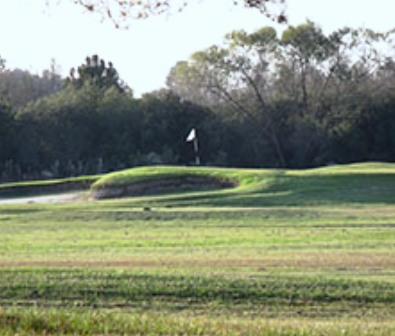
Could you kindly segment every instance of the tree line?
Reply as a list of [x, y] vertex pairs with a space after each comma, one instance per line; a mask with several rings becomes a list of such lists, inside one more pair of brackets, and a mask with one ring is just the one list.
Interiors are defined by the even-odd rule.
[[[194, 160], [193, 148], [184, 141], [191, 127], [198, 127], [202, 137], [202, 153], [207, 164], [225, 164], [220, 153], [220, 134], [215, 134], [215, 130], [222, 128], [220, 119], [209, 109], [182, 99], [166, 89], [147, 94], [138, 99], [133, 97], [133, 91], [120, 78], [117, 71], [111, 62], [107, 63], [96, 55], [87, 58], [81, 66], [70, 70], [70, 75], [59, 84], [57, 74], [39, 76], [16, 70], [3, 70], [0, 74], [1, 95], [0, 106], [0, 164], [1, 180], [6, 181], [47, 177], [60, 177], [100, 173], [139, 165], [160, 164], [188, 164]], [[39, 98], [32, 94], [41, 87], [49, 87], [49, 90], [42, 90]], [[34, 91], [24, 84], [33, 82]], [[22, 80], [18, 82], [22, 72]], [[55, 83], [52, 87], [49, 82]]]
[[251, 34], [241, 31], [232, 32], [226, 36], [224, 43], [193, 54], [189, 60], [179, 62], [171, 71], [167, 82], [172, 91], [181, 97], [208, 107], [214, 112], [234, 121], [239, 126], [244, 124], [243, 142], [249, 144], [250, 155], [245, 162], [252, 166], [303, 167], [323, 165], [332, 162], [343, 162], [373, 160], [391, 161], [395, 159], [393, 155], [394, 89], [394, 31], [378, 33], [368, 29], [358, 29], [344, 28], [327, 35], [312, 21], [295, 27], [289, 27], [279, 36], [274, 28], [265, 27]]
[[367, 160], [395, 161], [395, 88], [394, 36], [393, 32], [379, 33], [366, 29], [344, 28], [327, 35], [312, 21], [295, 27], [289, 27], [279, 37], [275, 29], [268, 26], [250, 34], [243, 31], [230, 32], [222, 43], [194, 53], [188, 60], [178, 62], [169, 72], [166, 88], [135, 98], [132, 89], [122, 81], [114, 65], [95, 55], [88, 57], [79, 67], [71, 69], [68, 78], [57, 75], [55, 66], [38, 76], [25, 71], [7, 69], [5, 60], [0, 59], [0, 177], [3, 181], [100, 173], [133, 166], [152, 164], [191, 164], [194, 158], [193, 147], [184, 140], [192, 127], [198, 130], [202, 164], [245, 167], [276, 167], [299, 168]]

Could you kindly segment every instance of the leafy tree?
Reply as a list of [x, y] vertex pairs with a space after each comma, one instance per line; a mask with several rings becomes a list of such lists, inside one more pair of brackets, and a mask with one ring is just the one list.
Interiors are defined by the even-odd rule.
[[362, 161], [384, 161], [395, 162], [395, 97], [393, 93], [384, 100], [379, 97], [375, 98], [371, 103], [364, 106], [358, 119], [334, 139], [331, 150], [331, 154], [335, 160], [339, 162]]
[[[237, 114], [241, 120], [247, 120], [251, 125], [255, 140], [250, 143], [254, 149], [254, 156], [263, 159], [268, 157], [261, 148], [270, 146], [276, 159], [276, 166], [286, 166], [286, 157], [279, 136], [279, 130], [270, 101], [271, 97], [270, 86], [271, 78], [274, 74], [271, 65], [275, 60], [278, 43], [276, 32], [272, 27], [265, 27], [251, 34], [241, 31], [234, 32], [226, 36], [225, 47], [213, 46], [204, 51], [193, 54], [189, 61], [177, 64], [171, 71], [167, 82], [170, 88], [184, 97], [205, 103], [212, 107], [216, 104], [226, 103], [230, 110]], [[212, 97], [211, 101], [206, 101], [205, 96]]]
[[63, 80], [60, 75], [49, 70], [45, 70], [41, 76], [32, 74], [28, 71], [17, 69], [11, 70], [6, 70], [0, 72], [0, 91], [10, 102], [13, 106], [20, 107], [28, 103], [50, 94], [52, 94], [60, 90], [63, 85]]
[[138, 114], [135, 101], [131, 96], [119, 91], [113, 86], [106, 90], [86, 82], [80, 87], [69, 85], [57, 93], [38, 100], [20, 109], [16, 118], [19, 132], [17, 158], [24, 171], [40, 171], [44, 169], [56, 171], [56, 175], [62, 176], [86, 173], [96, 173], [129, 165], [136, 150], [136, 134], [140, 128], [139, 122], [142, 118]]
[[130, 88], [120, 79], [117, 71], [111, 62], [106, 63], [103, 59], [100, 59], [98, 55], [94, 55], [91, 57], [86, 57], [85, 64], [83, 64], [76, 69], [75, 68], [71, 68], [69, 77], [67, 79], [67, 83], [71, 84], [77, 88], [81, 88], [83, 86], [87, 83], [96, 87], [104, 91], [108, 89], [113, 87], [122, 92], [127, 91], [131, 93]]
[[[120, 79], [116, 70], [111, 63], [107, 64], [96, 55], [86, 58], [86, 63], [80, 66], [77, 71], [72, 69], [66, 85], [56, 93], [37, 100], [25, 106], [19, 110], [16, 119], [19, 134], [17, 144], [16, 158], [24, 172], [39, 171], [45, 169], [56, 171], [56, 175], [73, 175], [77, 173], [96, 173], [115, 168], [121, 165], [128, 165], [135, 149], [131, 133], [139, 126], [137, 122], [140, 118], [136, 116], [135, 104], [130, 89], [125, 86]], [[52, 74], [48, 72], [46, 76], [50, 79]]]
[[138, 102], [129, 95], [121, 92], [113, 87], [104, 92], [97, 106], [97, 118], [95, 121], [95, 156], [103, 159], [107, 169], [113, 170], [131, 166], [137, 163], [136, 154], [139, 150], [142, 129], [143, 127], [143, 113], [138, 107]]
[[187, 135], [192, 127], [199, 129], [199, 136], [201, 143], [201, 153], [203, 161], [206, 163], [224, 164], [219, 159], [219, 153], [224, 150], [221, 145], [226, 142], [226, 125], [209, 109], [182, 99], [173, 93], [167, 90], [162, 90], [157, 92], [144, 95], [141, 100], [139, 107], [143, 115], [143, 123], [141, 131], [141, 141], [139, 147], [142, 154], [146, 156], [150, 153], [156, 153], [162, 163], [172, 164], [179, 163], [186, 164], [193, 160], [193, 152], [190, 147], [185, 141]]
[[5, 161], [11, 158], [13, 153], [14, 145], [12, 141], [13, 125], [14, 127], [13, 121], [14, 117], [12, 107], [6, 99], [0, 95], [0, 168], [5, 162]]
[[282, 64], [290, 64], [292, 67], [292, 73], [287, 72], [287, 77], [283, 80], [294, 84], [291, 90], [292, 96], [300, 101], [304, 109], [309, 109], [310, 99], [309, 95], [313, 92], [309, 89], [316, 84], [315, 77], [320, 77], [317, 71], [322, 70], [318, 67], [329, 58], [331, 50], [331, 45], [327, 37], [322, 33], [321, 29], [311, 22], [294, 27], [290, 27], [283, 32], [281, 41], [284, 48], [281, 53]]
[[24, 172], [38, 172], [44, 169], [48, 169], [61, 176], [85, 173], [97, 173], [100, 161], [100, 171], [105, 171], [155, 162], [170, 163], [188, 163], [192, 152], [185, 142], [186, 135], [192, 127], [197, 127], [202, 140], [202, 156], [205, 162], [225, 164], [226, 155], [219, 155], [225, 132], [223, 124], [211, 111], [186, 101], [182, 101], [172, 93], [163, 91], [144, 96], [139, 102], [112, 87], [105, 91], [86, 82], [82, 88], [68, 86], [58, 93], [41, 99], [22, 108], [17, 115], [18, 131], [18, 149], [16, 159], [20, 164]]
[[82, 88], [76, 89], [72, 87], [68, 87], [61, 91], [53, 95], [41, 99], [26, 106], [18, 112], [17, 119], [19, 130], [18, 161], [25, 170], [37, 170], [48, 169], [55, 161], [59, 161], [64, 168], [69, 161], [90, 160], [94, 143], [94, 130], [95, 114], [97, 97], [101, 94], [93, 87], [87, 85]]
[[0, 55], [0, 72], [4, 70], [5, 69], [5, 65], [6, 63], [5, 59], [3, 59]]
[[366, 29], [355, 29], [345, 28], [326, 36], [318, 26], [311, 21], [296, 27], [288, 27], [279, 40], [273, 28], [266, 27], [250, 35], [240, 30], [227, 35], [223, 46], [214, 46], [192, 55], [189, 60], [177, 63], [170, 72], [167, 82], [168, 87], [185, 99], [206, 105], [230, 119], [237, 119], [240, 125], [246, 121], [251, 125], [243, 131], [247, 134], [244, 141], [254, 148], [252, 155], [263, 165], [291, 166], [300, 167], [325, 163], [330, 146], [328, 141], [339, 136], [357, 120], [364, 106], [368, 106], [371, 100], [386, 87], [387, 97], [392, 95], [394, 67], [390, 57], [393, 32], [382, 34]]

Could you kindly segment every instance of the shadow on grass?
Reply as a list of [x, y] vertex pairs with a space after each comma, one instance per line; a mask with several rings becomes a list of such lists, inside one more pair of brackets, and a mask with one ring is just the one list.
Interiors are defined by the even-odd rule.
[[317, 277], [293, 277], [267, 276], [260, 278], [230, 278], [218, 276], [156, 275], [142, 274], [138, 275], [130, 272], [116, 273], [108, 271], [76, 270], [46, 270], [2, 270], [0, 285], [1, 292], [0, 303], [5, 306], [10, 302], [17, 302], [21, 305], [30, 305], [34, 303], [41, 305], [57, 305], [65, 307], [73, 305], [77, 302], [85, 306], [99, 306], [106, 307], [114, 305], [132, 306], [156, 302], [174, 306], [178, 303], [199, 304], [217, 303], [222, 306], [261, 304], [270, 305], [301, 305], [324, 304], [336, 302], [387, 304], [391, 305], [395, 304], [395, 289], [392, 283], [321, 278]]

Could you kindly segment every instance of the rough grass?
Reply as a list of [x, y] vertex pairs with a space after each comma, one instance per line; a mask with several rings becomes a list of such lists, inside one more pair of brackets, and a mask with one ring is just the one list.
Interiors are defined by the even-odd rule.
[[77, 307], [107, 308], [126, 307], [141, 309], [147, 308], [172, 311], [177, 310], [228, 310], [253, 314], [259, 312], [262, 317], [273, 315], [279, 309], [288, 315], [323, 316], [327, 315], [336, 316], [341, 315], [339, 308], [356, 317], [363, 317], [367, 311], [374, 310], [376, 316], [391, 316], [395, 311], [395, 287], [393, 282], [367, 279], [354, 279], [347, 277], [331, 277], [314, 274], [306, 275], [290, 274], [262, 271], [256, 271], [252, 274], [211, 273], [202, 270], [200, 275], [179, 270], [165, 274], [159, 270], [127, 270], [41, 269], [33, 269], [4, 270], [0, 271], [1, 304], [5, 306], [9, 305], [28, 306]]
[[122, 313], [111, 311], [88, 311], [79, 309], [71, 310], [54, 310], [48, 309], [44, 310], [32, 309], [26, 310], [12, 309], [8, 311], [0, 310], [0, 329], [2, 335], [132, 335], [251, 335], [272, 336], [277, 335], [286, 336], [359, 335], [363, 336], [372, 335], [385, 336], [394, 334], [395, 330], [391, 320], [367, 321], [356, 319], [342, 319], [334, 321], [329, 319], [284, 318], [280, 321], [276, 319], [261, 319], [253, 320], [239, 316], [233, 316], [229, 319], [225, 319], [218, 316], [189, 316], [178, 313], [165, 315], [156, 313], [143, 313], [139, 314], [126, 312]]
[[[103, 334], [180, 335], [395, 335], [395, 324], [392, 318], [395, 312], [395, 165], [370, 163], [299, 171], [203, 169], [193, 168], [195, 172], [238, 181], [238, 187], [221, 190], [192, 190], [175, 193], [100, 201], [83, 201], [61, 204], [38, 204], [0, 205], [0, 334], [13, 335]], [[171, 173], [174, 168], [156, 167], [123, 172], [122, 183], [128, 184], [131, 180]], [[106, 178], [112, 181], [114, 174]]]

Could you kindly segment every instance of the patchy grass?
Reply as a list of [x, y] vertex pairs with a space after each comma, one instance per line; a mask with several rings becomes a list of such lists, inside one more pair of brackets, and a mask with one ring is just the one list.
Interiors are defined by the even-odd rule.
[[393, 334], [395, 330], [391, 320], [384, 320], [368, 321], [361, 319], [320, 319], [284, 317], [280, 320], [275, 319], [247, 318], [240, 316], [229, 316], [225, 318], [215, 315], [210, 316], [204, 315], [187, 315], [180, 313], [163, 315], [159, 313], [146, 312], [138, 314], [126, 311], [120, 315], [119, 311], [109, 310], [104, 311], [100, 310], [87, 311], [76, 308], [65, 310], [39, 309], [19, 310], [21, 309], [0, 310], [0, 328], [2, 335], [98, 335], [227, 335], [295, 336], [350, 335], [359, 335], [363, 336], [372, 335], [385, 336]]

